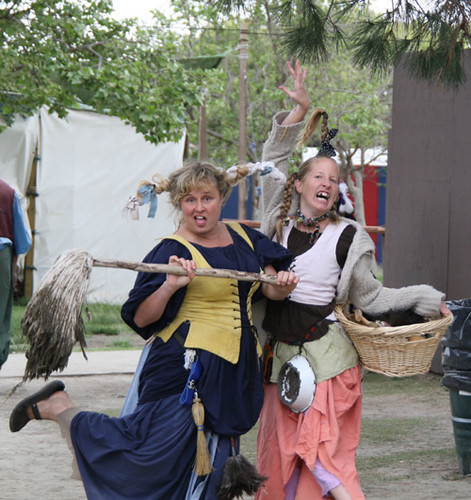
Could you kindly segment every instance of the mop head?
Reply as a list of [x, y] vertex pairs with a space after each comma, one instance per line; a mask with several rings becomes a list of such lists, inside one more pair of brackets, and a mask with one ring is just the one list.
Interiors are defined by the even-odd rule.
[[74, 344], [78, 341], [85, 357], [85, 329], [82, 318], [81, 312], [88, 286], [90, 274], [93, 266], [93, 257], [85, 251], [79, 250], [69, 250], [59, 256], [51, 269], [47, 272], [27, 306], [21, 323], [23, 334], [29, 345], [26, 353], [27, 361], [23, 381], [44, 377], [46, 380], [52, 372], [61, 371], [66, 367]]
[[257, 491], [263, 485], [267, 478], [259, 474], [254, 465], [249, 462], [250, 461], [242, 455], [238, 454], [228, 458], [225, 465], [222, 480], [218, 492], [218, 500], [231, 500], [237, 498], [242, 498], [244, 494], [253, 496]]

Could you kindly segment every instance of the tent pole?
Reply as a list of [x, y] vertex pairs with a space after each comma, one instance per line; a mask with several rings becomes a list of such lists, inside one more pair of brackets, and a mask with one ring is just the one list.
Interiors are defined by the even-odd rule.
[[30, 249], [25, 256], [24, 264], [24, 296], [30, 298], [33, 294], [33, 286], [34, 256], [35, 237], [36, 229], [35, 225], [36, 215], [36, 206], [35, 202], [38, 195], [37, 188], [37, 167], [40, 159], [38, 155], [38, 144], [36, 144], [33, 159], [30, 177], [26, 193], [29, 200], [27, 211], [28, 219], [32, 234], [32, 244]]

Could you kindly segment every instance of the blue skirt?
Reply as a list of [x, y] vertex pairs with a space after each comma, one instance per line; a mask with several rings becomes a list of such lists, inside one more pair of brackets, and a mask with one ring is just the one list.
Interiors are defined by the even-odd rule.
[[213, 499], [217, 498], [217, 489], [221, 480], [225, 462], [230, 455], [230, 438], [214, 436], [215, 442], [209, 443], [213, 459], [213, 472], [207, 476], [196, 478], [192, 473], [196, 452], [196, 429], [191, 412], [191, 408], [180, 404], [180, 395], [173, 395], [158, 401], [141, 405], [134, 413], [118, 418], [109, 417], [100, 413], [82, 411], [73, 418], [71, 425], [71, 435], [77, 461], [88, 499], [95, 500], [158, 500]]

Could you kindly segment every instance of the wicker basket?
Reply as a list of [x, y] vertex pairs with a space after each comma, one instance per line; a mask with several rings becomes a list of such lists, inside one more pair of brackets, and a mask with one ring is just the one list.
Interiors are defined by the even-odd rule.
[[402, 377], [427, 373], [430, 368], [434, 354], [442, 337], [453, 320], [453, 315], [447, 315], [435, 320], [409, 325], [392, 327], [374, 326], [367, 326], [354, 321], [353, 315], [347, 314], [342, 306], [336, 306], [335, 311], [336, 316], [353, 343], [359, 355], [361, 362], [365, 369], [392, 377]]

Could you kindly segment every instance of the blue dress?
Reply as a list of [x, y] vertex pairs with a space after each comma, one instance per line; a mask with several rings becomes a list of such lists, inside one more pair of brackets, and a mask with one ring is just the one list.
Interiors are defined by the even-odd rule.
[[[181, 343], [188, 331], [188, 323], [182, 323], [171, 338], [165, 344], [158, 337], [150, 346], [139, 377], [137, 407], [131, 414], [116, 418], [93, 412], [79, 412], [71, 422], [71, 435], [78, 464], [88, 498], [95, 500], [156, 500], [215, 499], [225, 463], [231, 452], [231, 437], [238, 444], [238, 437], [248, 431], [257, 421], [263, 402], [263, 385], [260, 360], [257, 353], [257, 341], [247, 315], [246, 302], [252, 283], [238, 281], [239, 306], [241, 315], [241, 332], [239, 361], [233, 364], [205, 350], [196, 350], [203, 370], [197, 387], [205, 408], [205, 425], [213, 460], [213, 472], [207, 476], [195, 478], [192, 471], [196, 453], [196, 430], [190, 407], [180, 403], [180, 397], [185, 387], [189, 372], [183, 365], [184, 349]], [[270, 263], [278, 270], [287, 269], [292, 260], [291, 254], [283, 247], [271, 241], [260, 232], [243, 226], [253, 245], [254, 249], [235, 231], [228, 227], [234, 242], [226, 247], [209, 248], [194, 245], [212, 267], [257, 272]], [[187, 287], [181, 288], [172, 296], [162, 317], [155, 323], [139, 329], [132, 319], [139, 304], [166, 280], [165, 274], [139, 273], [135, 285], [122, 309], [122, 318], [145, 339], [164, 328], [176, 315], [185, 297]], [[164, 239], [145, 257], [144, 262], [155, 263], [167, 263], [171, 254], [191, 259], [190, 251], [177, 241]]]

